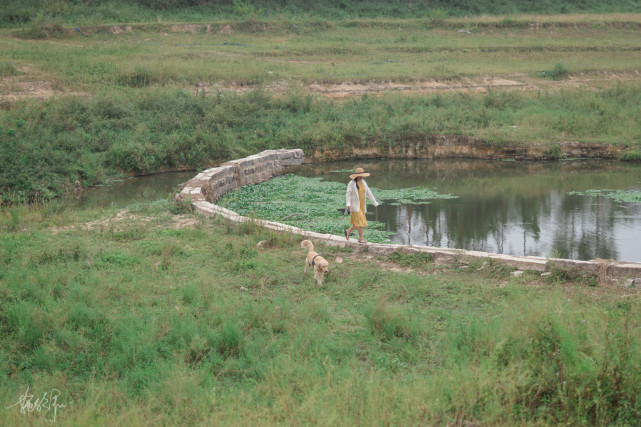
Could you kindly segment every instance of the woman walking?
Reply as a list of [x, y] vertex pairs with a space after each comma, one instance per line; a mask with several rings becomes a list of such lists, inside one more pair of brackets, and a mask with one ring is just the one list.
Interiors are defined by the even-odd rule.
[[350, 228], [344, 230], [345, 237], [348, 241], [351, 233], [354, 229], [358, 229], [359, 243], [367, 243], [363, 237], [363, 228], [367, 227], [366, 212], [366, 197], [371, 200], [376, 208], [378, 204], [364, 179], [363, 178], [371, 175], [365, 172], [363, 168], [356, 168], [354, 174], [350, 175], [350, 181], [347, 187], [346, 196], [346, 208], [350, 215]]

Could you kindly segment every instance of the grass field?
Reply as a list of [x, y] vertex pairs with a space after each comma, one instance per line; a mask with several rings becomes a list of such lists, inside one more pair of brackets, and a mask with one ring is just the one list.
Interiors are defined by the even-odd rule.
[[533, 271], [515, 279], [506, 268], [475, 261], [446, 266], [434, 263], [429, 257], [396, 253], [388, 259], [317, 245], [332, 267], [323, 287], [318, 287], [310, 274], [302, 274], [304, 254], [298, 237], [269, 233], [251, 225], [238, 226], [188, 214], [173, 215], [170, 201], [132, 205], [126, 214], [113, 211], [68, 211], [53, 203], [37, 209], [14, 207], [0, 211], [0, 424], [5, 425], [41, 424], [54, 416], [53, 407], [22, 414], [17, 403], [28, 387], [33, 401], [47, 392], [57, 397], [57, 425], [146, 424], [178, 425], [239, 424], [486, 424], [633, 424], [641, 414], [639, 294], [631, 289], [601, 287], [593, 278], [571, 277], [559, 272], [543, 278]]
[[[15, 97], [20, 97], [20, 84], [39, 83], [53, 91], [90, 94], [105, 90], [162, 85], [185, 87], [192, 91], [248, 88], [269, 84], [279, 91], [302, 85], [308, 89], [313, 82], [333, 84], [348, 83], [415, 82], [425, 80], [454, 81], [487, 77], [514, 80], [514, 84], [544, 90], [553, 85], [545, 75], [561, 62], [570, 76], [584, 76], [576, 82], [597, 88], [604, 82], [637, 76], [641, 52], [641, 15], [583, 15], [549, 17], [525, 16], [499, 20], [489, 17], [432, 21], [428, 19], [400, 20], [386, 19], [335, 21], [258, 20], [210, 22], [197, 24], [163, 23], [130, 25], [108, 26], [83, 29], [84, 35], [67, 26], [41, 33], [30, 28], [1, 30], [0, 61], [20, 73], [13, 78]], [[9, 90], [11, 82], [4, 82]]]

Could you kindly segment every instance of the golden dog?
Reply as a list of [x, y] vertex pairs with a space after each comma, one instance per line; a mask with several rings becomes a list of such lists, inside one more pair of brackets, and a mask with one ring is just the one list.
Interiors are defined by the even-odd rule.
[[318, 284], [322, 286], [324, 275], [328, 273], [328, 261], [324, 259], [321, 255], [314, 251], [313, 243], [309, 240], [303, 240], [301, 243], [301, 247], [308, 247], [308, 253], [306, 257], [305, 266], [304, 272], [307, 273], [309, 267], [312, 266], [314, 269], [314, 277]]

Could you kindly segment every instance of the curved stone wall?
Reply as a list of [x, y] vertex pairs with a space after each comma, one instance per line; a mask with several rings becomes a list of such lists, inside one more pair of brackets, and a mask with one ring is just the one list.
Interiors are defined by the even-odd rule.
[[598, 276], [602, 282], [609, 281], [632, 287], [641, 287], [641, 263], [618, 262], [613, 260], [603, 260], [583, 261], [527, 256], [514, 256], [456, 249], [406, 245], [362, 243], [347, 240], [341, 236], [312, 232], [288, 225], [265, 220], [257, 220], [242, 216], [230, 210], [214, 204], [222, 195], [246, 185], [260, 183], [285, 172], [288, 167], [301, 165], [305, 157], [301, 149], [283, 150], [268, 150], [242, 159], [230, 161], [220, 166], [203, 171], [187, 182], [176, 196], [176, 200], [184, 203], [189, 202], [196, 212], [211, 216], [221, 216], [235, 222], [253, 221], [266, 228], [280, 232], [286, 232], [321, 241], [332, 246], [350, 247], [356, 251], [366, 251], [370, 253], [386, 256], [396, 251], [411, 253], [417, 252], [430, 254], [436, 262], [465, 264], [474, 259], [481, 259], [520, 270], [533, 270], [543, 272], [554, 270], [562, 270], [592, 276]]
[[176, 196], [176, 200], [183, 201], [190, 200], [192, 204], [203, 201], [213, 203], [225, 194], [246, 185], [261, 183], [283, 173], [287, 167], [301, 165], [304, 159], [304, 155], [301, 149], [290, 150], [282, 149], [280, 150], [269, 150], [241, 159], [229, 161], [219, 166], [201, 172], [184, 185], [180, 193]]

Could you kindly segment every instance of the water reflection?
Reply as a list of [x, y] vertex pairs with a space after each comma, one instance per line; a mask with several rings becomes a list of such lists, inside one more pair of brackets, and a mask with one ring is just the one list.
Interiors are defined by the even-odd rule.
[[[585, 260], [600, 258], [641, 262], [641, 206], [616, 202], [608, 198], [567, 195], [568, 191], [584, 191], [590, 189], [641, 190], [641, 166], [612, 161], [511, 162], [473, 160], [389, 160], [358, 162], [373, 174], [367, 181], [371, 187], [390, 189], [423, 186], [460, 197], [456, 199], [436, 200], [427, 205], [394, 205], [382, 203], [372, 217], [385, 223], [388, 230], [394, 233], [393, 240], [398, 243], [465, 249], [515, 255], [550, 256]], [[305, 176], [315, 176], [346, 183], [348, 173], [335, 171], [355, 168], [354, 162], [338, 162], [330, 164], [301, 166], [296, 173]]]

